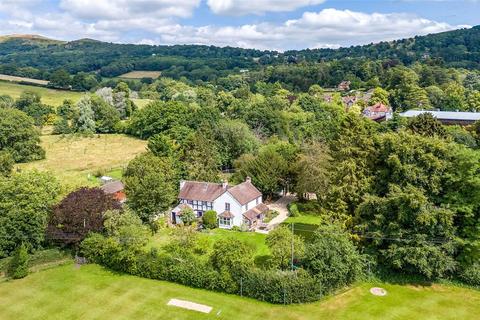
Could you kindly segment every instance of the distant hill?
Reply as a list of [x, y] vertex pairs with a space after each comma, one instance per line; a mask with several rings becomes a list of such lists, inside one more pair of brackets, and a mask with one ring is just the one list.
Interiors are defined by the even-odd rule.
[[407, 65], [416, 61], [420, 61], [428, 59], [440, 59], [446, 66], [453, 67], [459, 67], [473, 69], [480, 68], [480, 25], [469, 29], [462, 29], [399, 40], [346, 48], [334, 49], [319, 49], [285, 52], [286, 55], [299, 55], [306, 59], [315, 61], [350, 58], [367, 58], [375, 60], [384, 59], [396, 59]]
[[310, 49], [280, 53], [275, 51], [266, 51], [228, 47], [220, 47], [200, 45], [188, 45], [158, 46], [108, 43], [89, 39], [83, 39], [67, 42], [50, 39], [36, 35], [13, 35], [0, 37], [0, 73], [48, 80], [48, 74], [59, 68], [63, 68], [73, 75], [79, 72], [95, 72], [105, 77], [115, 77], [131, 71], [161, 71], [164, 76], [186, 77], [193, 80], [202, 80], [206, 81], [245, 69], [252, 70], [267, 65], [274, 65], [304, 61], [314, 62], [349, 59], [395, 60], [407, 65], [417, 61], [431, 60], [448, 67], [457, 67], [473, 69], [480, 69], [480, 26], [467, 29], [463, 29], [394, 41], [336, 49]]
[[28, 34], [12, 34], [10, 35], [6, 35], [0, 36], [0, 43], [3, 42], [13, 40], [17, 40], [34, 43], [55, 43], [57, 44], [64, 43], [64, 41], [57, 40], [48, 38], [40, 35]]

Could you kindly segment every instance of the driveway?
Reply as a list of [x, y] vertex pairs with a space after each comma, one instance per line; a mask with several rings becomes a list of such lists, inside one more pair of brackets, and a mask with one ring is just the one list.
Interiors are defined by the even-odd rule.
[[292, 202], [296, 200], [296, 196], [291, 194], [286, 195], [280, 198], [280, 199], [273, 203], [267, 206], [271, 209], [270, 210], [276, 211], [280, 214], [279, 215], [270, 221], [267, 225], [266, 231], [262, 230], [258, 230], [259, 232], [264, 233], [268, 233], [267, 229], [268, 230], [272, 230], [273, 229], [278, 225], [285, 221], [288, 217], [289, 212], [288, 211], [287, 206]]

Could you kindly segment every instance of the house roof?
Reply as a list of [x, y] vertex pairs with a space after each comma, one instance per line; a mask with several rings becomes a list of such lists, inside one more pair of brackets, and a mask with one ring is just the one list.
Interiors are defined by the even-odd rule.
[[365, 111], [372, 112], [390, 112], [391, 110], [391, 108], [390, 107], [385, 105], [381, 103], [378, 103], [372, 106], [368, 106], [370, 107], [365, 108]]
[[120, 181], [113, 181], [107, 183], [100, 187], [106, 194], [113, 194], [124, 190], [124, 184]]
[[234, 215], [229, 211], [224, 211], [223, 213], [219, 214], [219, 217], [226, 218], [234, 218]]
[[242, 205], [244, 205], [253, 200], [254, 200], [262, 195], [260, 191], [249, 181], [246, 181], [235, 186], [228, 186], [224, 187], [221, 183], [198, 182], [192, 181], [185, 181], [180, 191], [178, 198], [188, 200], [205, 201], [212, 202], [227, 191]]
[[189, 181], [185, 181], [180, 191], [178, 198], [182, 199], [212, 202], [227, 190], [221, 185], [223, 184], [215, 183], [203, 182]]
[[232, 187], [228, 189], [228, 192], [242, 205], [244, 205], [253, 200], [254, 200], [262, 195], [260, 191], [249, 181], [246, 181], [242, 183]]
[[249, 220], [252, 221], [256, 220], [258, 215], [265, 212], [269, 210], [268, 206], [262, 203], [258, 205], [244, 213], [243, 216]]
[[401, 116], [406, 117], [415, 117], [424, 113], [430, 113], [434, 117], [440, 120], [448, 120], [471, 121], [480, 121], [480, 112], [466, 112], [444, 111], [440, 111], [418, 110], [409, 110], [403, 113], [400, 113]]

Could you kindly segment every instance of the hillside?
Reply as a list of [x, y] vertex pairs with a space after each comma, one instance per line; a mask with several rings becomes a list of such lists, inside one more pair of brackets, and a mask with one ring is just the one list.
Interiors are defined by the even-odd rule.
[[406, 64], [428, 59], [440, 59], [446, 66], [453, 67], [460, 67], [474, 69], [480, 67], [480, 25], [469, 29], [463, 29], [417, 37], [388, 42], [336, 49], [322, 49], [295, 51], [286, 52], [287, 55], [300, 55], [309, 60], [326, 60], [364, 57], [375, 60], [380, 59], [397, 59]]
[[0, 42], [3, 42], [11, 40], [16, 40], [29, 41], [33, 43], [63, 43], [63, 41], [48, 38], [40, 35], [30, 34], [13, 34], [9, 35], [6, 35], [0, 36]]
[[184, 76], [190, 79], [207, 81], [244, 69], [257, 69], [264, 65], [273, 65], [306, 60], [312, 62], [337, 59], [366, 58], [373, 60], [395, 59], [407, 65], [417, 61], [428, 59], [440, 59], [447, 67], [458, 67], [474, 69], [480, 67], [480, 26], [469, 29], [463, 29], [400, 40], [347, 48], [292, 51], [282, 53], [249, 49], [195, 45], [158, 46], [109, 43], [87, 39], [65, 42], [48, 39], [40, 36], [5, 36], [0, 39], [0, 73], [43, 79], [47, 79], [50, 72], [61, 67], [73, 74], [80, 72], [98, 72], [105, 77], [115, 77], [133, 70], [162, 71], [165, 76], [174, 75], [178, 78]]

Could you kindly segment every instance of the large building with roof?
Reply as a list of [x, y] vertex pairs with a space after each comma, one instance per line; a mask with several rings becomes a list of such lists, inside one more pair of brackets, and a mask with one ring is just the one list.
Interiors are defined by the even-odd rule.
[[217, 183], [190, 181], [181, 181], [180, 185], [179, 200], [179, 205], [175, 207], [172, 211], [171, 219], [173, 223], [182, 223], [181, 218], [183, 211], [188, 208], [192, 209], [198, 218], [201, 218], [206, 211], [214, 210], [217, 214], [219, 228], [230, 229], [235, 226], [239, 227], [245, 226], [251, 229], [258, 225], [263, 220], [265, 213], [270, 209], [263, 203], [262, 194], [252, 183], [248, 176], [244, 182], [234, 186], [230, 186], [227, 182], [221, 183]]
[[425, 113], [429, 113], [443, 124], [450, 125], [469, 125], [473, 124], [477, 121], [480, 121], [480, 112], [469, 112], [447, 111], [442, 111], [420, 110], [409, 110], [398, 115], [408, 118], [412, 118], [420, 115]]

